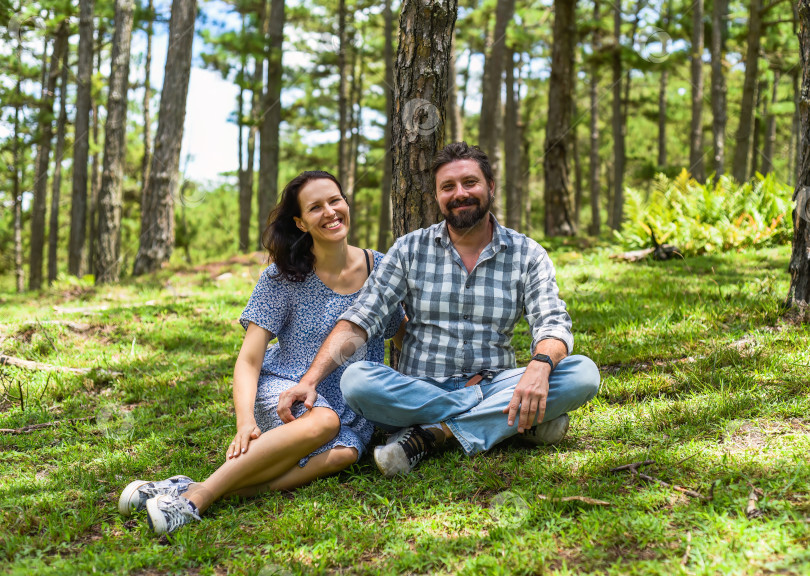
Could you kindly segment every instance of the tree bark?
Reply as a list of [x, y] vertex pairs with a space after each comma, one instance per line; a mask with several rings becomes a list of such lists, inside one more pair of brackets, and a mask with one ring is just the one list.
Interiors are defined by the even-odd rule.
[[68, 262], [68, 272], [75, 276], [82, 276], [84, 272], [86, 226], [87, 214], [88, 166], [91, 96], [91, 85], [93, 62], [93, 18], [94, 0], [80, 0], [79, 34], [76, 107], [76, 113], [74, 124], [73, 166], [71, 208], [71, 217]]
[[760, 141], [764, 131], [762, 124], [762, 120], [764, 116], [762, 109], [767, 101], [765, 90], [767, 86], [765, 80], [760, 80], [757, 85], [753, 123], [754, 123], [753, 130], [751, 152], [750, 171], [749, 178], [753, 178], [758, 170], [758, 161], [761, 156], [762, 149]]
[[735, 147], [732, 168], [732, 176], [740, 182], [748, 180], [748, 155], [751, 148], [751, 130], [754, 119], [755, 105], [755, 98], [757, 90], [759, 50], [762, 31], [761, 22], [761, 0], [751, 0], [750, 4], [745, 71], [739, 125], [735, 137]]
[[726, 106], [726, 97], [727, 93], [726, 82], [723, 66], [723, 61], [725, 54], [725, 42], [727, 35], [727, 24], [728, 0], [713, 0], [711, 51], [711, 103], [713, 119], [713, 139], [715, 180], [724, 174], [725, 168], [725, 132], [727, 119]]
[[791, 137], [791, 148], [789, 162], [790, 167], [789, 172], [789, 178], [791, 178], [794, 185], [798, 182], [801, 144], [800, 107], [800, 99], [801, 93], [799, 83], [799, 71], [794, 70], [792, 75], [793, 77], [794, 99], [794, 110]]
[[350, 226], [348, 240], [350, 244], [355, 245], [358, 239], [359, 228], [363, 225], [359, 217], [361, 213], [358, 201], [357, 188], [359, 188], [359, 150], [361, 143], [362, 109], [362, 90], [363, 62], [359, 50], [354, 50], [352, 56], [351, 125], [349, 187], [351, 191], [350, 206], [356, 216], [355, 223], [361, 226]]
[[120, 271], [120, 228], [122, 201], [123, 171], [124, 167], [129, 65], [133, 19], [133, 0], [116, 0], [115, 19], [115, 30], [112, 43], [111, 68], [107, 106], [107, 112], [102, 180], [98, 201], [98, 222], [95, 284], [118, 282]]
[[271, 0], [268, 25], [269, 29], [269, 51], [267, 57], [267, 77], [263, 108], [263, 117], [260, 129], [260, 158], [258, 194], [259, 200], [258, 223], [258, 249], [262, 248], [261, 238], [271, 211], [276, 205], [278, 194], [279, 129], [281, 118], [282, 63], [285, 14], [285, 0]]
[[583, 196], [582, 179], [582, 170], [579, 153], [578, 125], [579, 115], [576, 102], [576, 84], [575, 61], [572, 59], [571, 72], [571, 88], [572, 92], [571, 103], [571, 127], [569, 132], [574, 169], [574, 188], [573, 221], [576, 230], [580, 230], [580, 215]]
[[703, 158], [703, 139], [702, 134], [703, 130], [702, 119], [704, 85], [703, 70], [704, 32], [703, 19], [704, 5], [703, 0], [695, 0], [692, 4], [692, 39], [690, 60], [691, 78], [691, 107], [690, 150], [690, 172], [697, 181], [705, 183], [705, 168]]
[[515, 88], [514, 61], [514, 49], [508, 48], [506, 56], [506, 99], [504, 129], [505, 164], [504, 187], [504, 194], [506, 205], [506, 226], [515, 230], [520, 230], [522, 211], [520, 194], [521, 172], [521, 143], [518, 92]]
[[183, 134], [191, 67], [192, 48], [197, 10], [196, 0], [173, 0], [169, 32], [169, 40], [154, 152], [145, 202], [142, 207], [140, 243], [133, 270], [135, 276], [156, 270], [171, 257], [174, 245], [174, 198], [178, 187], [180, 154]]
[[778, 86], [781, 76], [780, 69], [774, 69], [774, 77], [771, 100], [766, 117], [766, 126], [764, 148], [763, 153], [762, 174], [766, 175], [774, 170], [773, 157], [776, 144], [776, 116], [773, 111], [773, 108], [777, 102], [778, 96], [777, 97]]
[[[589, 162], [590, 201], [591, 213], [591, 225], [588, 232], [592, 235], [598, 236], [601, 230], [600, 195], [600, 181], [599, 172], [600, 168], [599, 153], [599, 120], [598, 102], [599, 98], [598, 89], [600, 73], [598, 61], [593, 57], [591, 64], [591, 74], [589, 95], [590, 103], [590, 118], [589, 131], [590, 139]], [[593, 19], [595, 23], [592, 36], [592, 43], [594, 56], [601, 52], [601, 29], [599, 24], [601, 17], [601, 9], [600, 0], [594, 0]]]
[[66, 95], [67, 89], [69, 65], [68, 66], [69, 53], [67, 49], [63, 55], [60, 83], [60, 110], [57, 125], [57, 137], [54, 161], [54, 171], [52, 183], [51, 206], [48, 241], [48, 284], [50, 285], [56, 280], [58, 272], [58, 258], [57, 253], [58, 245], [59, 213], [61, 190], [61, 179], [67, 120], [67, 100]]
[[60, 74], [60, 62], [68, 46], [69, 27], [67, 20], [63, 20], [56, 32], [47, 80], [42, 86], [42, 95], [40, 109], [40, 140], [37, 152], [31, 222], [29, 272], [29, 289], [34, 290], [41, 288], [43, 277], [43, 259], [47, 194], [48, 170], [53, 132], [52, 123], [54, 95], [57, 80]]
[[22, 202], [20, 184], [22, 167], [20, 161], [20, 155], [19, 151], [20, 145], [19, 139], [20, 125], [20, 109], [22, 105], [22, 96], [21, 87], [23, 75], [22, 64], [22, 38], [19, 36], [16, 49], [16, 57], [18, 72], [15, 89], [13, 141], [12, 146], [13, 161], [12, 168], [12, 182], [14, 198], [14, 254], [16, 289], [18, 293], [24, 292], [24, 275], [22, 245]]
[[801, 162], [799, 170], [799, 177], [793, 198], [796, 203], [793, 214], [794, 231], [791, 257], [789, 267], [791, 279], [786, 305], [802, 309], [806, 315], [810, 302], [810, 159], [808, 141], [810, 137], [810, 0], [798, 0], [800, 29], [799, 34], [801, 64], [803, 73], [800, 102], [802, 143], [801, 150]]
[[450, 66], [448, 74], [448, 92], [446, 116], [448, 123], [449, 132], [448, 137], [451, 142], [458, 142], [462, 140], [462, 133], [461, 126], [462, 120], [458, 104], [457, 74], [456, 65], [457, 54], [456, 47], [456, 36], [454, 31], [451, 46], [451, 51]]
[[444, 113], [447, 95], [446, 90], [451, 54], [451, 42], [457, 11], [457, 0], [436, 0], [427, 5], [420, 0], [403, 0], [399, 26], [399, 42], [394, 73], [394, 113], [392, 117], [392, 139], [394, 146], [392, 200], [394, 237], [398, 237], [413, 230], [431, 225], [441, 219], [434, 191], [435, 186], [429, 170], [434, 157], [444, 144]]
[[572, 78], [571, 69], [575, 40], [575, 16], [576, 0], [554, 0], [554, 17], [553, 40], [549, 86], [549, 102], [544, 155], [545, 229], [546, 236], [570, 236], [576, 233], [571, 203], [567, 156], [567, 134], [570, 129], [572, 90]]
[[385, 94], [386, 104], [386, 123], [384, 129], [384, 160], [378, 233], [377, 244], [377, 251], [386, 252], [391, 244], [391, 205], [393, 160], [392, 151], [392, 129], [394, 100], [393, 95], [394, 76], [393, 69], [394, 65], [393, 42], [393, 17], [391, 5], [392, 0], [385, 0], [384, 15], [384, 45], [385, 77], [383, 89]]
[[615, 44], [611, 55], [612, 61], [613, 100], [612, 105], [612, 127], [614, 143], [613, 180], [613, 199], [610, 217], [610, 227], [615, 230], [620, 230], [622, 225], [623, 205], [623, 177], [625, 156], [624, 125], [622, 110], [622, 98], [621, 89], [622, 79], [621, 42], [621, 6], [618, 2], [614, 7], [614, 40]]
[[339, 125], [338, 160], [338, 178], [347, 196], [351, 196], [351, 190], [349, 186], [350, 160], [350, 137], [347, 133], [350, 125], [349, 118], [350, 113], [349, 82], [349, 69], [347, 56], [348, 46], [348, 36], [346, 28], [347, 9], [345, 0], [339, 0], [338, 7], [338, 24], [339, 50], [337, 60], [339, 79], [338, 101]]
[[[87, 261], [83, 266], [85, 270], [91, 270], [95, 273], [96, 265], [96, 258], [98, 219], [97, 209], [99, 193], [101, 186], [100, 154], [99, 135], [99, 98], [91, 98], [92, 124], [93, 141], [96, 148], [91, 159], [91, 189], [88, 216], [88, 234]], [[99, 26], [96, 42], [96, 70], [100, 71], [102, 60], [101, 54], [104, 36], [104, 25], [102, 20]]]
[[152, 96], [151, 81], [151, 72], [152, 40], [154, 29], [154, 0], [149, 0], [148, 5], [148, 21], [146, 29], [147, 41], [145, 60], [145, 71], [143, 105], [143, 134], [144, 150], [141, 165], [141, 209], [145, 206], [148, 192], [147, 192], [150, 175], [151, 165], [151, 144], [152, 140], [151, 131], [151, 121], [150, 104]]
[[482, 96], [481, 111], [479, 121], [479, 145], [484, 152], [488, 154], [496, 181], [500, 182], [500, 128], [502, 124], [501, 92], [507, 27], [514, 14], [515, 0], [497, 0], [493, 41], [485, 59], [481, 92]]

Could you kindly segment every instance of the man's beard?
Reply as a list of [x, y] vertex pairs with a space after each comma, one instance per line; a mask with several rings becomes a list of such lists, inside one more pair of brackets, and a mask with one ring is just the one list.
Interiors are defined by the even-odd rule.
[[[490, 210], [493, 199], [493, 194], [488, 194], [485, 205], [482, 206], [478, 199], [474, 197], [470, 197], [464, 200], [454, 200], [449, 202], [446, 207], [447, 212], [443, 214], [448, 225], [457, 230], [462, 230], [470, 228], [478, 224], [486, 217]], [[461, 206], [476, 206], [477, 208], [473, 210], [465, 210], [460, 213], [453, 212], [454, 209]]]

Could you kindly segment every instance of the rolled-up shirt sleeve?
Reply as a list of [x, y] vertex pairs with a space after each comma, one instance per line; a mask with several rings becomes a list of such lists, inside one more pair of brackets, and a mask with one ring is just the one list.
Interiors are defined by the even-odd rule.
[[565, 302], [559, 297], [559, 291], [556, 281], [556, 273], [553, 265], [545, 250], [537, 244], [532, 242], [528, 253], [529, 263], [524, 281], [524, 301], [525, 317], [531, 329], [533, 338], [531, 352], [533, 353], [537, 345], [541, 340], [553, 338], [562, 341], [566, 346], [569, 356], [573, 351], [574, 343], [571, 319], [567, 311]]
[[363, 288], [352, 306], [342, 314], [339, 320], [345, 320], [353, 323], [365, 330], [368, 340], [383, 334], [387, 324], [398, 314], [401, 322], [402, 314], [400, 303], [404, 300], [407, 289], [406, 273], [400, 255], [400, 239], [389, 250], [379, 264], [375, 267]]

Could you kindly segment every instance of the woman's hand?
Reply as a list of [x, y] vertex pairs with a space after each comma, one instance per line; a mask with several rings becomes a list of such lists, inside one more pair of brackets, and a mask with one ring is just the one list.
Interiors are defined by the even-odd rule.
[[261, 435], [261, 431], [254, 421], [251, 423], [242, 425], [237, 427], [237, 432], [234, 439], [229, 446], [227, 450], [227, 459], [236, 458], [242, 454], [246, 453], [250, 442], [256, 439]]
[[317, 397], [316, 386], [308, 385], [300, 381], [298, 384], [282, 392], [279, 397], [277, 412], [282, 422], [289, 423], [294, 420], [294, 416], [292, 415], [291, 408], [295, 402], [302, 402], [307, 410], [312, 410]]

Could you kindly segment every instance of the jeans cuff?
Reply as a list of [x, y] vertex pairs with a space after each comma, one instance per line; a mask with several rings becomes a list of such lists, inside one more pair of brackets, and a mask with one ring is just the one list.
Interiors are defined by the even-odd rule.
[[452, 418], [444, 422], [447, 426], [452, 432], [454, 436], [458, 441], [467, 455], [470, 456], [476, 452], [470, 443], [461, 433], [457, 423]]

